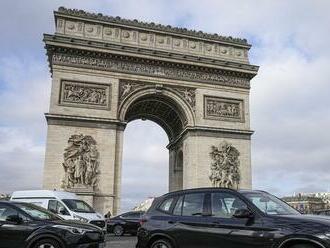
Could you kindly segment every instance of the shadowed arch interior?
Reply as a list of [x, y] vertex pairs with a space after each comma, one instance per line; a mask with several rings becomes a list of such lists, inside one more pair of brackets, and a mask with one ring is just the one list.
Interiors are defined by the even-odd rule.
[[173, 100], [168, 97], [162, 95], [154, 94], [152, 95], [144, 96], [138, 99], [131, 103], [126, 112], [125, 117], [125, 121], [129, 122], [138, 119], [147, 119], [153, 121], [159, 125], [164, 129], [168, 136], [170, 141], [174, 140], [183, 130], [187, 123], [187, 119], [183, 111]]

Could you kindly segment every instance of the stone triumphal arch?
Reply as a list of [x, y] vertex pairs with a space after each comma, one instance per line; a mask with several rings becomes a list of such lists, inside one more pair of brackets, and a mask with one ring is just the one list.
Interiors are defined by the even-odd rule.
[[250, 81], [257, 73], [258, 67], [249, 63], [248, 52], [251, 46], [245, 40], [166, 26], [88, 13], [83, 11], [60, 8], [55, 14], [56, 33], [51, 35], [45, 33], [44, 37], [52, 78], [52, 86], [49, 112], [46, 116], [48, 127], [47, 145], [44, 172], [43, 187], [49, 189], [63, 189], [75, 192], [103, 213], [109, 210], [115, 213], [119, 210], [123, 137], [126, 124], [134, 119], [146, 119], [156, 122], [165, 130], [169, 138], [169, 190], [207, 186], [239, 188], [251, 188], [250, 140], [252, 133], [249, 122], [249, 97]]

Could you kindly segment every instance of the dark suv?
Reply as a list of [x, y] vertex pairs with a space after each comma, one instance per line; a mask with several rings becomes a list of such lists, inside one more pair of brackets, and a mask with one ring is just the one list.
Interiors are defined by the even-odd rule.
[[49, 211], [31, 204], [27, 203], [0, 201], [0, 248], [101, 248], [105, 247], [104, 242], [104, 235], [102, 229], [96, 226], [89, 224], [84, 224], [80, 222], [66, 221]]
[[228, 189], [214, 188], [201, 188], [172, 192], [156, 199], [151, 207], [141, 220], [141, 226], [138, 231], [138, 248], [246, 248], [330, 248], [330, 219], [325, 217], [303, 215], [284, 202], [267, 192], [246, 190], [236, 191]]

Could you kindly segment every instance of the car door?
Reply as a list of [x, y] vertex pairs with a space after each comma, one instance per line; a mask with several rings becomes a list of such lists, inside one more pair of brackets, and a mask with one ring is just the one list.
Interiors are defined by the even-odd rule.
[[173, 210], [173, 221], [175, 222], [173, 228], [171, 229], [170, 236], [174, 237], [174, 238], [179, 248], [202, 248], [209, 247], [205, 243], [208, 239], [208, 233], [206, 229], [208, 228], [208, 220], [206, 206], [206, 193], [188, 193], [182, 196], [178, 199], [176, 204]]
[[[4, 204], [0, 203], [0, 248], [10, 248], [14, 247], [17, 248], [24, 247], [24, 243], [26, 239], [29, 235], [34, 229], [28, 223], [28, 219], [23, 215], [16, 209], [8, 204]], [[11, 216], [16, 216], [21, 219], [22, 223], [15, 223], [9, 220]]]
[[204, 244], [211, 248], [220, 247], [243, 248], [258, 248], [256, 247], [264, 248], [271, 247], [271, 240], [267, 238], [267, 230], [263, 228], [263, 226], [261, 218], [255, 214], [250, 218], [240, 218], [234, 217], [234, 214], [237, 209], [248, 209], [247, 204], [237, 195], [231, 192], [222, 192], [217, 192], [211, 193], [210, 201], [211, 207], [211, 215], [208, 219], [209, 226], [207, 227], [209, 240]]

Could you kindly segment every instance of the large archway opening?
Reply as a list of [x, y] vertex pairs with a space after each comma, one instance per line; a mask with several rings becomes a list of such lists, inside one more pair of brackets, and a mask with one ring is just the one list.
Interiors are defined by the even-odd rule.
[[128, 123], [124, 132], [124, 136], [122, 176], [121, 211], [127, 211], [151, 197], [155, 197], [172, 190], [182, 189], [183, 185], [183, 165], [184, 157], [182, 145], [180, 141], [180, 137], [185, 127], [187, 126], [188, 120], [183, 108], [170, 97], [163, 94], [145, 94], [129, 102], [122, 113], [123, 120]]
[[121, 212], [125, 212], [131, 210], [140, 203], [150, 198], [166, 193], [168, 190], [169, 179], [168, 181], [169, 171], [168, 165], [169, 161], [168, 150], [166, 147], [169, 141], [166, 132], [159, 125], [151, 121], [136, 120], [129, 123], [126, 128], [124, 134], [123, 156], [122, 169], [122, 179], [121, 208]]

